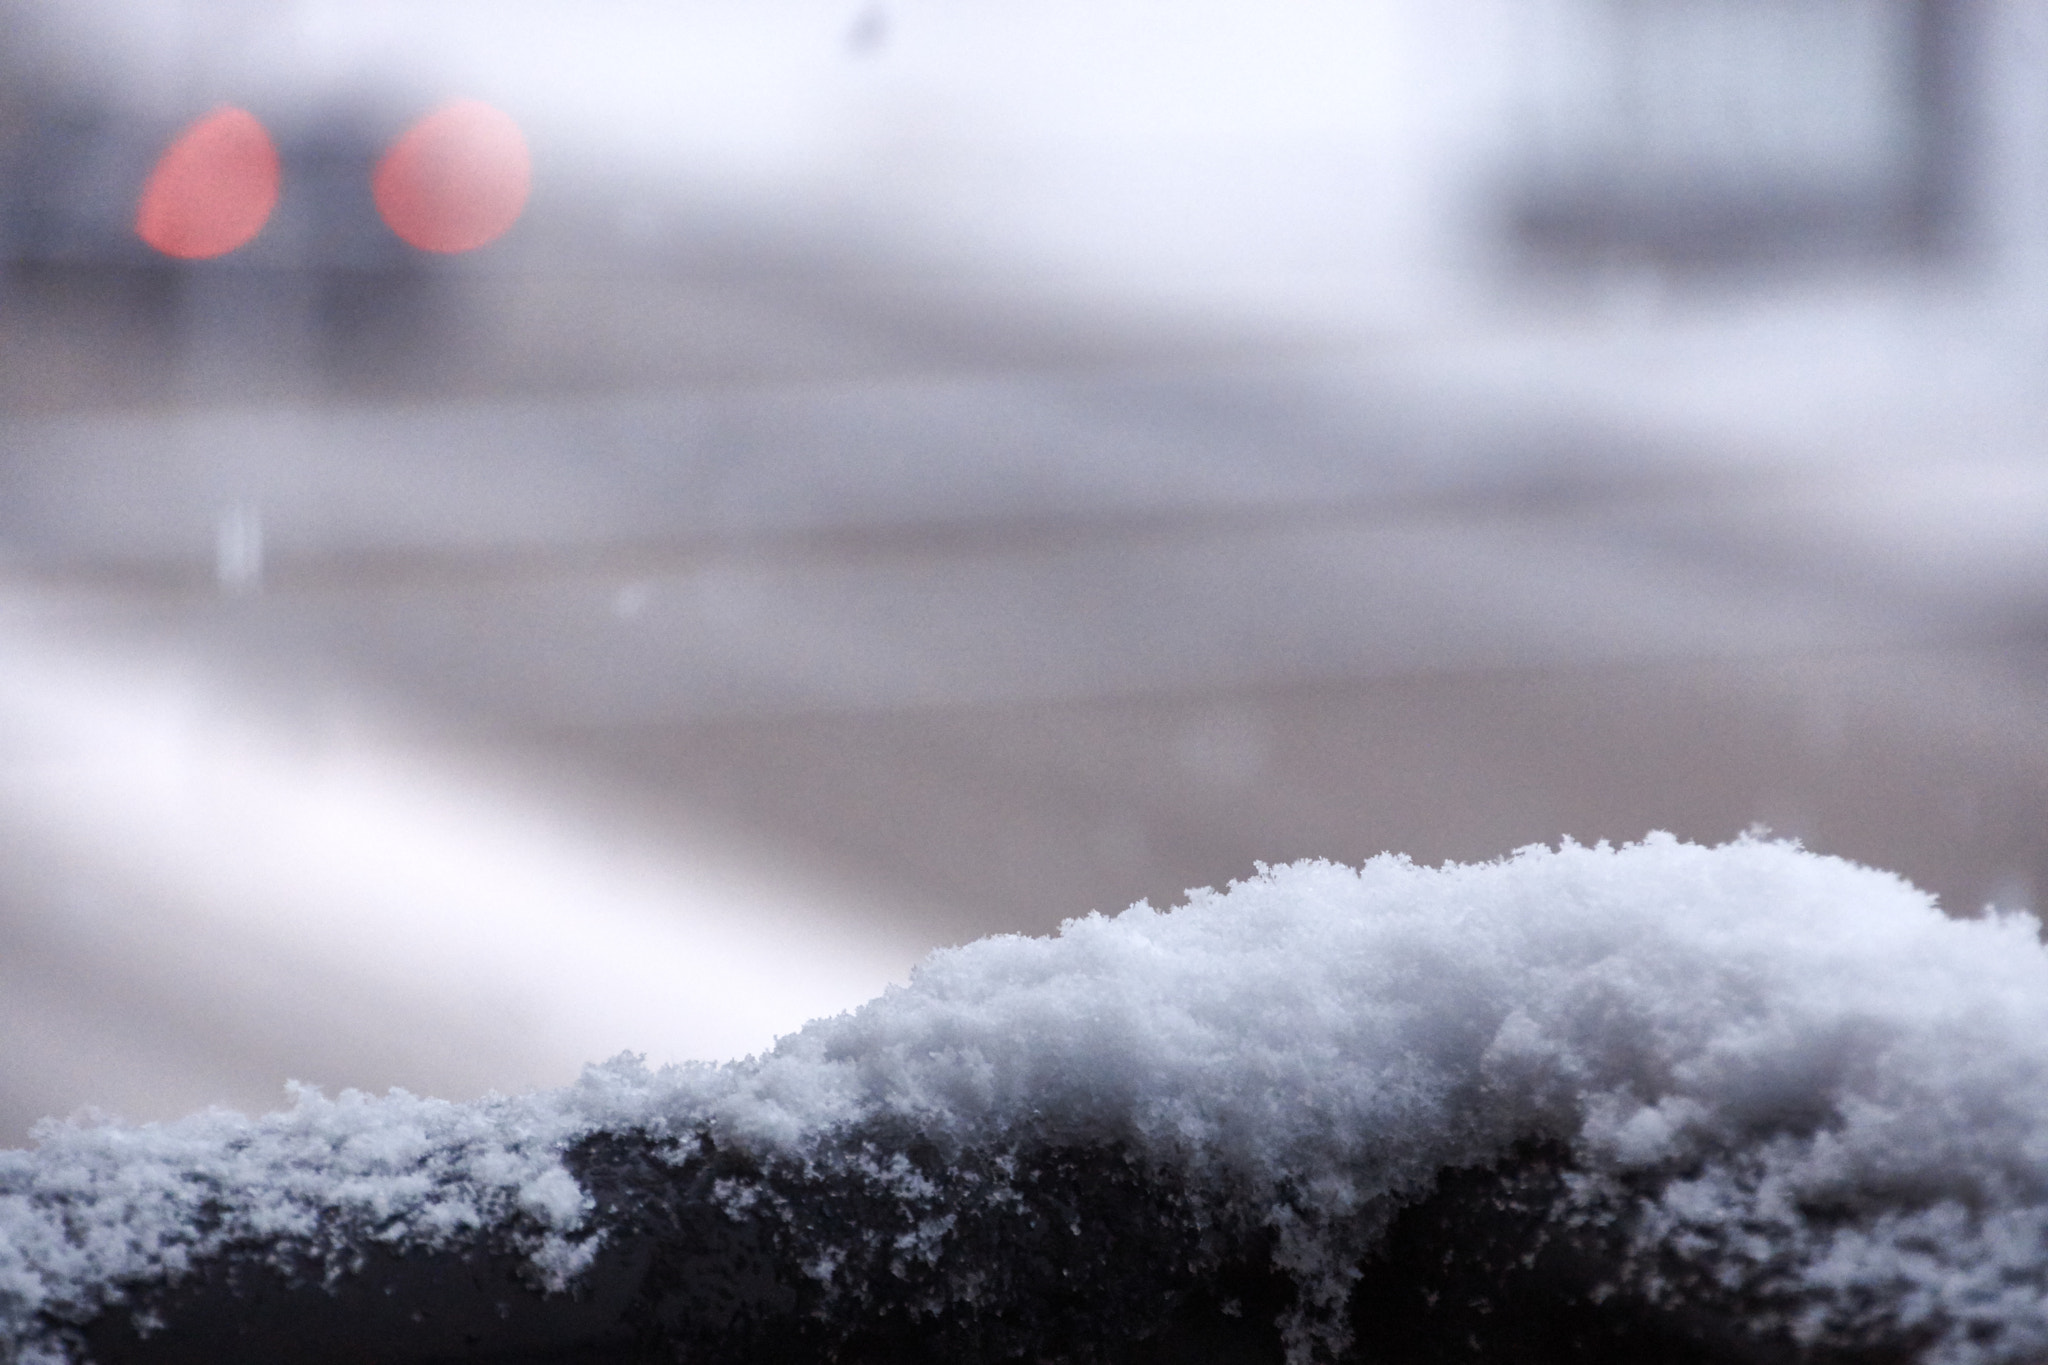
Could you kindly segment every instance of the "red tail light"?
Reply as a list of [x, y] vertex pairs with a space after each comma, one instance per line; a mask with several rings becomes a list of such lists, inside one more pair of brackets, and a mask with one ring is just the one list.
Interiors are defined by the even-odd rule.
[[393, 232], [412, 246], [432, 252], [457, 253], [483, 246], [506, 232], [521, 215], [531, 187], [531, 162], [524, 136], [510, 115], [480, 101], [463, 101], [440, 108], [419, 120], [393, 142], [373, 172], [372, 187], [378, 210]]
[[277, 202], [280, 182], [279, 155], [267, 131], [253, 115], [239, 108], [224, 107], [191, 124], [161, 155], [147, 179], [138, 206], [135, 229], [145, 243], [168, 256], [189, 259], [218, 257], [245, 245], [261, 231]]

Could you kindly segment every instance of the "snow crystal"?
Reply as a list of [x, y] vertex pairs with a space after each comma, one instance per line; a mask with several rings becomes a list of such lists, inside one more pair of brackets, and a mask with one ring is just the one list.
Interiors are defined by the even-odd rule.
[[[892, 1125], [961, 1149], [1010, 1143], [1124, 1144], [1277, 1235], [1276, 1259], [1303, 1291], [1287, 1338], [1298, 1355], [1329, 1336], [1372, 1233], [1447, 1167], [1481, 1165], [1534, 1138], [1569, 1148], [1582, 1213], [1628, 1216], [1642, 1292], [1680, 1299], [1699, 1283], [1742, 1289], [1800, 1340], [1853, 1342], [1918, 1329], [1937, 1365], [2039, 1359], [2048, 1344], [2048, 958], [2032, 919], [1951, 920], [1899, 878], [1761, 839], [1707, 848], [1659, 835], [1629, 847], [1530, 849], [1498, 862], [1430, 869], [1387, 855], [1355, 869], [1317, 861], [1276, 868], [1163, 914], [1146, 906], [1069, 922], [1055, 938], [997, 937], [933, 955], [906, 987], [791, 1036], [757, 1059], [648, 1071], [631, 1057], [603, 1064], [563, 1091], [469, 1105], [300, 1091], [292, 1110], [256, 1120], [216, 1112], [161, 1126], [46, 1124], [33, 1151], [0, 1154], [0, 1340], [22, 1356], [62, 1349], [62, 1331], [226, 1246], [260, 1241], [287, 1263], [342, 1275], [363, 1242], [436, 1246], [489, 1229], [525, 1249], [541, 1282], [559, 1287], [590, 1261], [599, 1235], [562, 1154], [598, 1130], [710, 1134], [722, 1145], [811, 1161], [868, 1162], [863, 1178], [924, 1211], [937, 1194], [918, 1172], [834, 1145], [852, 1130]], [[937, 1257], [953, 1222], [931, 1206], [903, 1251]], [[811, 1273], [829, 1281], [839, 1261], [823, 1248]], [[719, 1197], [742, 1208], [755, 1193], [735, 1186]]]

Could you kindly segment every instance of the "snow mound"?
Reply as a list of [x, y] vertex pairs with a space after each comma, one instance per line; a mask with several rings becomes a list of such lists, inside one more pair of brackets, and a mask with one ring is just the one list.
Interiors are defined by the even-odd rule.
[[[875, 1158], [852, 1134], [907, 1130], [948, 1150], [1117, 1144], [1176, 1176], [1223, 1217], [1273, 1231], [1276, 1261], [1300, 1289], [1285, 1335], [1296, 1360], [1344, 1348], [1343, 1303], [1376, 1236], [1446, 1168], [1486, 1165], [1529, 1140], [1561, 1144], [1573, 1161], [1569, 1218], [1613, 1226], [1627, 1248], [1620, 1285], [1655, 1302], [1719, 1295], [1798, 1344], [1903, 1344], [1936, 1365], [2048, 1359], [2048, 957], [2032, 918], [1951, 919], [1897, 877], [1757, 838], [1708, 849], [1658, 834], [1635, 846], [1530, 848], [1497, 862], [1430, 869], [1387, 855], [1356, 869], [1317, 861], [1276, 868], [1173, 909], [1077, 919], [1052, 938], [997, 937], [933, 955], [904, 987], [738, 1063], [648, 1070], [629, 1057], [593, 1069], [567, 1090], [470, 1105], [301, 1091], [292, 1110], [256, 1120], [215, 1112], [160, 1126], [45, 1124], [35, 1150], [0, 1154], [0, 1349], [30, 1361], [64, 1359], [67, 1329], [230, 1248], [257, 1246], [303, 1272], [344, 1276], [366, 1243], [435, 1247], [489, 1234], [526, 1252], [538, 1283], [561, 1287], [587, 1263], [603, 1234], [563, 1155], [592, 1134], [708, 1135], [721, 1146], [820, 1169]], [[949, 1223], [932, 1216], [926, 1254], [942, 1255]]]

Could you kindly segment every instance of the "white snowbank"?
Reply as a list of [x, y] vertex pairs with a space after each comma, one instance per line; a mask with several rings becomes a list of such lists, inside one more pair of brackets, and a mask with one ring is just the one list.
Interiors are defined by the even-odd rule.
[[1128, 1141], [1275, 1228], [1310, 1309], [1340, 1302], [1373, 1211], [1423, 1190], [1443, 1166], [1485, 1162], [1528, 1136], [1567, 1141], [1581, 1166], [1586, 1210], [1612, 1210], [1633, 1197], [1640, 1236], [1666, 1254], [1644, 1281], [1654, 1293], [1674, 1254], [1722, 1284], [1776, 1294], [1788, 1326], [1813, 1340], [1930, 1326], [1941, 1363], [2040, 1360], [2048, 1349], [2048, 959], [2031, 918], [1948, 919], [1900, 879], [1771, 841], [1703, 848], [1659, 835], [1629, 848], [1528, 849], [1497, 863], [1429, 869], [1384, 856], [1356, 870], [1317, 861], [1278, 868], [1164, 914], [1146, 907], [1069, 922], [1055, 939], [994, 938], [933, 956], [905, 988], [783, 1040], [772, 1053], [736, 1064], [647, 1070], [629, 1057], [594, 1069], [569, 1090], [471, 1105], [302, 1093], [293, 1111], [257, 1120], [217, 1113], [152, 1127], [46, 1125], [37, 1151], [0, 1154], [0, 1342], [39, 1343], [38, 1310], [76, 1318], [228, 1241], [252, 1236], [315, 1252], [365, 1238], [431, 1245], [488, 1224], [519, 1229], [544, 1273], [558, 1284], [588, 1259], [586, 1204], [558, 1159], [566, 1145], [596, 1128], [702, 1129], [765, 1152], [822, 1153], [850, 1126], [906, 1118], [942, 1141]]

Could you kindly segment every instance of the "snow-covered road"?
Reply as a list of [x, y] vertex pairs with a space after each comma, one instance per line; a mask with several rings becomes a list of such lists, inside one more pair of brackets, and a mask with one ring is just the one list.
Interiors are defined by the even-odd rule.
[[[0, 282], [0, 1141], [83, 1103], [143, 1116], [277, 1101], [284, 1079], [448, 1094], [557, 1082], [602, 1051], [723, 1057], [876, 992], [928, 947], [1178, 892], [1301, 855], [1485, 858], [1534, 840], [1732, 835], [1754, 822], [1908, 874], [1963, 910], [2048, 896], [2048, 419], [2035, 253], [2017, 249], [1969, 271], [1882, 266], [1692, 283], [1636, 265], [1564, 281], [1474, 259], [1469, 197], [1499, 122], [1497, 6], [1295, 4], [1161, 30], [1159, 8], [1134, 1], [966, 19], [930, 6], [794, 6], [772, 23], [713, 3], [675, 9], [677, 30], [504, 24], [465, 47], [459, 6], [299, 9], [298, 47], [237, 49], [238, 99], [285, 99], [247, 64], [283, 50], [376, 57], [364, 34], [424, 33], [407, 88], [461, 79], [523, 111], [548, 180], [501, 253], [390, 276], [271, 265], [178, 276], [49, 261]], [[1461, 50], [1475, 62], [1440, 90], [1416, 82]], [[345, 89], [355, 67], [335, 56], [307, 91]]]

